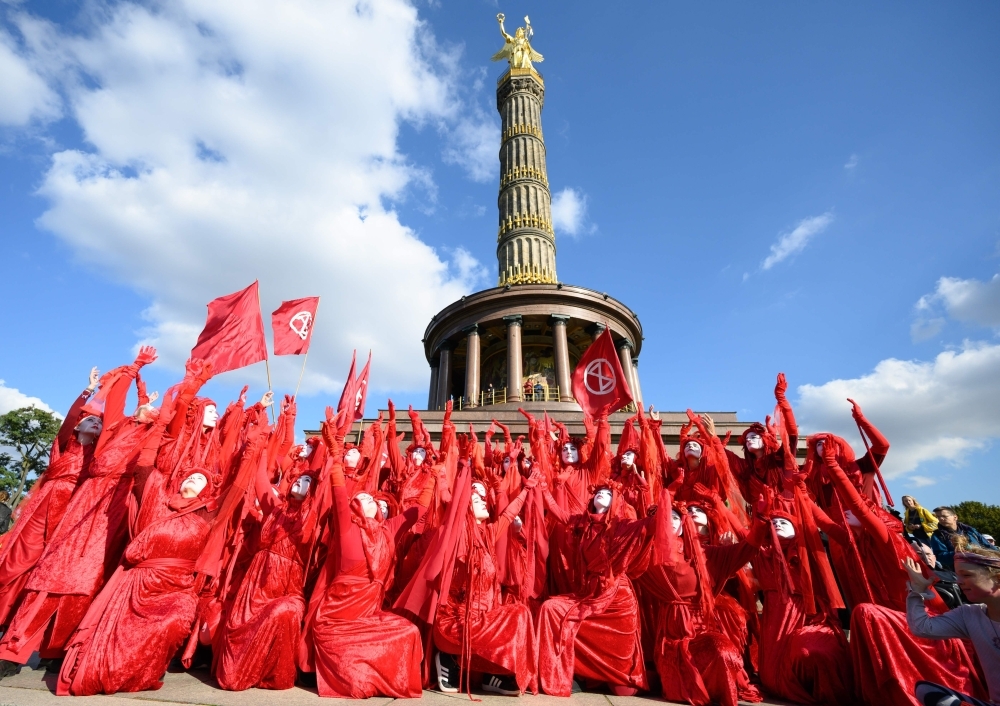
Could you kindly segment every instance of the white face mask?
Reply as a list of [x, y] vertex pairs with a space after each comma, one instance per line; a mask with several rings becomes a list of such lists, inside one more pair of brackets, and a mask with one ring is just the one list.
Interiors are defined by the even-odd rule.
[[199, 496], [207, 485], [207, 478], [201, 473], [193, 473], [184, 480], [180, 487], [180, 492], [183, 498], [191, 498]]
[[485, 502], [482, 497], [477, 494], [473, 494], [471, 497], [471, 504], [474, 516], [477, 521], [483, 521], [489, 519], [489, 512]]
[[290, 493], [296, 499], [301, 500], [305, 498], [311, 486], [312, 478], [306, 474], [296, 479], [291, 488]]
[[423, 464], [426, 459], [427, 453], [423, 448], [416, 448], [411, 454], [411, 458], [414, 465], [419, 467]]
[[816, 451], [817, 455], [822, 456], [824, 449], [824, 442], [823, 440], [819, 440], [816, 444]]
[[689, 507], [688, 512], [700, 535], [708, 535], [708, 518], [704, 510], [698, 507]]
[[682, 519], [680, 513], [676, 510], [671, 510], [672, 515], [671, 516], [672, 526], [675, 536], [679, 537], [683, 535]]
[[578, 450], [574, 444], [567, 443], [563, 445], [561, 452], [561, 457], [564, 464], [571, 465], [575, 464], [579, 462], [579, 454]]
[[788, 519], [779, 517], [772, 519], [772, 523], [775, 529], [777, 536], [781, 539], [790, 539], [796, 537], [796, 532], [793, 524]]
[[604, 514], [609, 508], [612, 501], [612, 494], [611, 490], [605, 489], [601, 489], [594, 495], [593, 502], [594, 507], [597, 514]]
[[386, 501], [379, 499], [377, 503], [383, 519], [388, 519], [389, 513], [389, 507]]
[[356, 448], [352, 448], [347, 451], [344, 456], [344, 463], [349, 468], [356, 468], [360, 460], [361, 456], [360, 451]]
[[219, 416], [215, 405], [207, 405], [204, 410], [203, 417], [203, 427], [213, 428], [216, 426]]
[[472, 490], [474, 494], [476, 494], [485, 499], [486, 497], [486, 491], [485, 487], [482, 483], [478, 482], [472, 482]]
[[635, 453], [631, 451], [626, 451], [622, 456], [621, 461], [623, 466], [630, 467], [634, 465]]
[[702, 455], [702, 447], [698, 442], [692, 441], [685, 442], [684, 451], [684, 455], [689, 458], [700, 459]]
[[759, 434], [755, 433], [749, 433], [746, 438], [746, 447], [750, 450], [759, 450], [763, 448], [763, 441]]
[[370, 494], [366, 493], [360, 493], [354, 497], [360, 504], [363, 515], [367, 518], [374, 519], [379, 511], [379, 507]]
[[103, 428], [103, 422], [99, 417], [91, 415], [83, 418], [77, 425], [75, 430], [81, 443], [92, 443], [95, 438], [100, 435]]
[[505, 472], [509, 470], [511, 464], [511, 460], [509, 457], [505, 457], [502, 463], [502, 467], [504, 471]]
[[308, 458], [312, 455], [314, 448], [311, 444], [306, 444], [302, 449], [299, 454], [299, 458]]

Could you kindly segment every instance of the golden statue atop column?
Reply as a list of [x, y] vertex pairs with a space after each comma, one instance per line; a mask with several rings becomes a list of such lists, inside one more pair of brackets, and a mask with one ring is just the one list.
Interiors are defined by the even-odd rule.
[[529, 17], [525, 16], [525, 27], [518, 27], [513, 37], [504, 30], [505, 15], [500, 12], [497, 16], [501, 33], [505, 40], [505, 44], [503, 48], [491, 57], [493, 62], [507, 59], [512, 69], [533, 69], [532, 62], [542, 62], [545, 58], [532, 48], [529, 41], [533, 34], [533, 30], [531, 26]]

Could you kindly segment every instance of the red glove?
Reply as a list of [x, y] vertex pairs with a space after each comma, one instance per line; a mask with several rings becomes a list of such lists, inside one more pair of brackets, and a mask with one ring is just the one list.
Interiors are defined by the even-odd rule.
[[778, 374], [774, 394], [777, 401], [784, 401], [786, 398], [787, 387], [788, 387], [785, 374], [782, 372]]
[[151, 346], [142, 346], [133, 364], [139, 368], [140, 368], [155, 361], [157, 357], [156, 349]]

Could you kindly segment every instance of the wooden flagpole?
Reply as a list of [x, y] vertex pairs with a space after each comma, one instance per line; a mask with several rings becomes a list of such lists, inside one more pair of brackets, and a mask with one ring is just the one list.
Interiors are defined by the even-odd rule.
[[[273, 394], [273, 392], [269, 367], [269, 361], [267, 355], [264, 360], [266, 371], [268, 388], [268, 392], [272, 392], [272, 403], [270, 406], [270, 413], [272, 420], [272, 424], [275, 424]], [[258, 282], [257, 293], [259, 310], [261, 314], [261, 318], [263, 319], [262, 306], [259, 291], [259, 280]]]

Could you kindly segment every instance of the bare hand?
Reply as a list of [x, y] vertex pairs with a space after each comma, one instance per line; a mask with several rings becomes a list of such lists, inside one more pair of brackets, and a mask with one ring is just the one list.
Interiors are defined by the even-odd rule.
[[159, 395], [158, 391], [154, 391], [149, 395], [147, 404], [151, 404], [155, 402], [159, 397]]
[[714, 420], [711, 416], [706, 413], [702, 413], [700, 417], [704, 424], [707, 432], [710, 437], [716, 436], [716, 432]]
[[903, 568], [907, 571], [911, 588], [918, 593], [925, 593], [934, 582], [930, 579], [924, 577], [918, 564], [914, 561], [912, 557], [906, 557], [902, 563]]
[[265, 392], [260, 401], [260, 404], [264, 407], [270, 407], [273, 403], [274, 394], [272, 390]]
[[96, 366], [91, 369], [89, 377], [89, 384], [87, 389], [92, 392], [98, 387], [100, 377], [99, 370]]
[[656, 421], [660, 421], [660, 413], [654, 411], [652, 403], [649, 407], [649, 414], [651, 418]]

